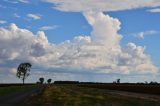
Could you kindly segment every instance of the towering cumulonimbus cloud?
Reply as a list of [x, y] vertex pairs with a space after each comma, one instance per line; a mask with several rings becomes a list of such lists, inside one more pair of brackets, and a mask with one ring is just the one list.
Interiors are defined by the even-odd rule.
[[92, 43], [97, 44], [102, 44], [103, 46], [96, 48], [100, 48], [101, 52], [106, 52], [104, 53], [108, 55], [100, 54], [102, 53], [98, 54], [102, 56], [102, 58], [99, 58], [98, 63], [105, 63], [102, 65], [98, 67], [100, 67], [105, 70], [110, 70], [108, 69], [115, 70], [122, 70], [127, 73], [132, 70], [140, 70], [144, 72], [148, 70], [148, 71], [155, 72], [158, 70], [153, 64], [149, 56], [145, 54], [145, 48], [140, 46], [137, 46], [133, 43], [128, 43], [125, 48], [121, 48], [120, 45], [120, 41], [122, 37], [122, 36], [118, 34], [118, 30], [120, 30], [120, 24], [121, 24], [119, 20], [111, 17], [108, 15], [106, 15], [102, 12], [115, 11], [125, 10], [132, 9], [146, 7], [155, 7], [160, 6], [160, 1], [158, 0], [106, 0], [77, 0], [47, 0], [47, 2], [54, 3], [54, 8], [61, 11], [70, 12], [82, 12], [84, 16], [90, 25], [92, 26], [93, 30], [91, 33], [91, 39]]
[[96, 43], [105, 44], [107, 48], [108, 47], [110, 48], [114, 47], [117, 47], [119, 44], [119, 42], [121, 38], [121, 36], [117, 33], [120, 28], [120, 24], [121, 24], [119, 20], [111, 17], [109, 15], [105, 15], [101, 12], [96, 12], [91, 11], [87, 12], [84, 12], [83, 14], [90, 25], [92, 26], [93, 30], [91, 33], [91, 37], [92, 41]]

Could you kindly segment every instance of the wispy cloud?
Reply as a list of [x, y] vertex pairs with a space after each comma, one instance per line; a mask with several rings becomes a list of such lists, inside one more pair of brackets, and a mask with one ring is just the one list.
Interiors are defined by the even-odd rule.
[[149, 12], [155, 13], [159, 13], [160, 12], [160, 8], [156, 8], [147, 10]]
[[138, 38], [144, 39], [145, 36], [149, 35], [153, 35], [158, 33], [158, 31], [154, 30], [151, 30], [147, 31], [135, 33], [133, 35]]
[[76, 12], [89, 11], [91, 10], [96, 11], [94, 10], [103, 11], [114, 11], [125, 10], [138, 8], [149, 7], [156, 7], [160, 6], [159, 0], [76, 0], [78, 1], [74, 0], [43, 0], [51, 3], [55, 3], [54, 4], [53, 8], [57, 9], [61, 11], [71, 11]]
[[18, 1], [8, 0], [3, 0], [6, 2], [14, 4], [20, 3]]
[[8, 8], [6, 6], [2, 5], [0, 5], [0, 8]]
[[18, 0], [19, 2], [24, 3], [29, 3], [29, 1], [27, 0]]
[[27, 17], [31, 18], [35, 20], [41, 19], [41, 15], [39, 14], [33, 14], [29, 13], [31, 14], [27, 14]]
[[1, 20], [0, 19], [0, 24], [4, 24], [8, 22], [7, 21]]
[[14, 13], [14, 17], [19, 18], [21, 17], [16, 13]]
[[21, 3], [29, 3], [29, 1], [27, 0], [13, 0], [15, 1], [11, 0], [3, 0], [6, 2], [14, 4]]
[[43, 26], [38, 29], [43, 31], [47, 30], [53, 30], [58, 28], [60, 26], [55, 25], [53, 26]]
[[8, 6], [2, 5], [0, 3], [0, 8], [7, 9], [17, 10], [17, 8]]

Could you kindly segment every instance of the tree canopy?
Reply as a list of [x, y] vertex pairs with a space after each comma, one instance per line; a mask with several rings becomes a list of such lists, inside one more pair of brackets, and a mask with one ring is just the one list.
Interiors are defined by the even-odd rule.
[[42, 77], [40, 78], [39, 79], [40, 83], [43, 84], [44, 80], [44, 78]]
[[47, 81], [49, 85], [51, 83], [52, 79], [49, 79]]
[[30, 63], [22, 63], [18, 66], [17, 71], [17, 72], [16, 76], [21, 79], [22, 79], [24, 85], [24, 81], [30, 74], [29, 75], [30, 69], [32, 66]]

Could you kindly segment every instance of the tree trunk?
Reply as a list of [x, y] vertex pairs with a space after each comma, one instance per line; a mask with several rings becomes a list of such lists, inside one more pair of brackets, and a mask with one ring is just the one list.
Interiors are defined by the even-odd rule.
[[24, 82], [26, 73], [24, 73], [23, 80], [23, 84], [24, 86]]
[[23, 81], [23, 86], [24, 84], [24, 78], [22, 79]]

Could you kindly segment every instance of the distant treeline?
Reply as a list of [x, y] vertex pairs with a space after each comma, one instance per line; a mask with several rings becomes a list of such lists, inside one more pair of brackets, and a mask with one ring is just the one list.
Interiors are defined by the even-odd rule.
[[81, 82], [77, 81], [54, 81], [54, 84], [79, 84]]
[[151, 81], [150, 83], [146, 83], [145, 81], [145, 83], [141, 82], [135, 83], [107, 83], [93, 82], [86, 82], [72, 81], [54, 81], [54, 84], [101, 84], [114, 85], [114, 84], [117, 85], [115, 84], [124, 85], [160, 85], [160, 83], [154, 82]]
[[92, 82], [85, 82], [73, 81], [54, 81], [54, 84], [106, 84], [104, 83]]

